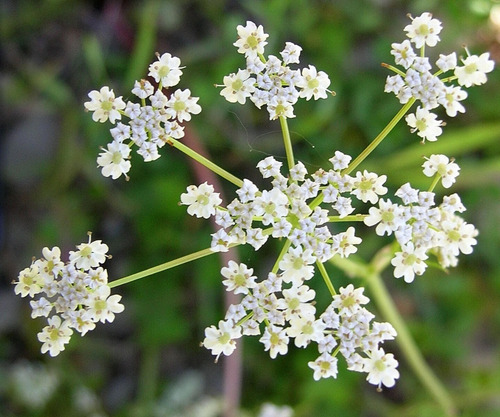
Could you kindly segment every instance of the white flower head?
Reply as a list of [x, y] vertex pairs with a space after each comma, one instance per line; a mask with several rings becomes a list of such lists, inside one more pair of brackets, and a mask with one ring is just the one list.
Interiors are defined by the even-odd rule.
[[411, 24], [407, 25], [403, 30], [407, 33], [407, 37], [415, 44], [416, 48], [420, 48], [426, 45], [432, 47], [436, 45], [440, 40], [439, 36], [438, 36], [442, 29], [442, 24], [438, 19], [434, 19], [430, 13], [426, 12], [421, 15], [413, 19]]
[[391, 264], [395, 267], [394, 272], [394, 277], [399, 278], [404, 277], [405, 282], [409, 283], [413, 282], [415, 275], [422, 275], [427, 267], [425, 260], [428, 258], [425, 247], [419, 246], [415, 247], [413, 242], [409, 242], [403, 246], [401, 252], [397, 252], [391, 262]]
[[368, 382], [379, 387], [383, 385], [389, 388], [395, 386], [395, 380], [399, 378], [399, 373], [397, 369], [398, 363], [393, 354], [387, 353], [381, 348], [371, 352], [368, 358], [363, 358], [363, 372], [369, 373], [367, 377]]
[[199, 114], [201, 111], [201, 106], [197, 104], [199, 97], [191, 97], [191, 93], [189, 89], [182, 90], [178, 89], [172, 95], [166, 104], [167, 108], [166, 113], [175, 118], [180, 122], [187, 121], [191, 120], [191, 114]]
[[254, 22], [247, 21], [245, 26], [239, 25], [237, 26], [238, 40], [233, 45], [238, 48], [238, 53], [244, 54], [247, 57], [253, 57], [264, 53], [264, 48], [267, 44], [266, 40], [269, 35], [265, 33], [262, 25], [257, 26]]
[[178, 57], [175, 57], [168, 53], [165, 53], [162, 55], [157, 54], [158, 60], [149, 65], [149, 71], [148, 75], [153, 77], [157, 83], [160, 83], [162, 87], [171, 87], [176, 85], [179, 83], [182, 72], [180, 65], [181, 61]]
[[83, 243], [77, 246], [78, 251], [69, 251], [69, 257], [70, 263], [75, 265], [76, 268], [86, 270], [97, 267], [101, 264], [105, 262], [107, 253], [109, 249], [107, 245], [101, 242], [101, 240], [91, 241], [91, 235], [89, 232], [89, 239], [87, 243]]
[[448, 157], [444, 155], [432, 155], [428, 158], [426, 160], [422, 166], [424, 175], [431, 177], [438, 173], [441, 178], [441, 181], [444, 188], [450, 188], [456, 180], [459, 174], [460, 167], [452, 161], [450, 161]]
[[199, 186], [191, 185], [187, 187], [187, 193], [181, 194], [181, 204], [188, 205], [187, 212], [192, 216], [200, 217], [207, 219], [215, 214], [216, 210], [216, 207], [222, 203], [222, 199], [220, 198], [219, 193], [214, 192], [214, 187], [206, 182]]
[[314, 66], [310, 65], [302, 70], [302, 79], [297, 83], [297, 87], [301, 89], [299, 96], [307, 99], [305, 100], [310, 100], [313, 96], [315, 100], [322, 98], [324, 99], [327, 98], [327, 90], [330, 84], [330, 80], [328, 76], [325, 72], [321, 71], [318, 72]]
[[131, 167], [131, 162], [129, 161], [130, 155], [130, 146], [115, 140], [107, 144], [107, 149], [102, 149], [102, 151], [97, 158], [97, 163], [101, 170], [102, 175], [106, 177], [110, 177], [115, 180], [124, 174], [128, 179], [127, 174]]
[[253, 276], [253, 269], [247, 267], [244, 263], [238, 264], [230, 259], [227, 267], [223, 267], [221, 270], [221, 275], [226, 279], [221, 282], [227, 287], [227, 291], [232, 291], [236, 294], [249, 294], [249, 289], [257, 287], [256, 281], [255, 283], [256, 276]]
[[408, 125], [411, 129], [411, 133], [417, 132], [417, 135], [423, 138], [423, 142], [427, 139], [429, 141], [436, 141], [438, 136], [442, 135], [442, 121], [437, 119], [437, 115], [428, 111], [426, 108], [417, 107], [416, 113], [408, 114], [405, 119]]
[[409, 40], [405, 40], [401, 43], [394, 43], [391, 45], [392, 49], [391, 48], [391, 53], [395, 58], [395, 63], [402, 66], [406, 69], [410, 68], [414, 61], [417, 56], [413, 49], [411, 44]]
[[275, 325], [271, 324], [266, 327], [264, 334], [259, 340], [263, 345], [264, 343], [265, 351], [269, 351], [271, 359], [275, 359], [278, 354], [284, 355], [288, 352], [288, 348], [289, 338], [286, 334], [286, 331], [282, 328]]
[[284, 62], [286, 65], [294, 63], [298, 64], [300, 61], [300, 54], [302, 50], [303, 49], [299, 46], [295, 44], [290, 42], [286, 42], [284, 50], [280, 53], [282, 57]]
[[338, 371], [337, 365], [338, 359], [327, 352], [323, 352], [315, 361], [309, 361], [308, 365], [314, 372], [313, 376], [314, 380], [318, 381], [322, 378], [326, 378], [331, 377], [336, 378]]
[[236, 339], [241, 338], [241, 327], [235, 325], [230, 321], [226, 321], [220, 320], [217, 328], [213, 325], [205, 329], [205, 338], [202, 343], [204, 347], [211, 350], [213, 355], [215, 355], [217, 360], [221, 354], [228, 356], [232, 354], [236, 348]]
[[65, 349], [65, 345], [69, 342], [73, 332], [69, 326], [68, 320], [62, 321], [60, 317], [55, 315], [48, 319], [48, 326], [44, 327], [41, 332], [38, 333], [38, 340], [43, 343], [40, 351], [43, 353], [49, 352], [52, 357], [56, 356]]
[[255, 90], [255, 79], [250, 76], [250, 71], [239, 69], [237, 73], [234, 73], [224, 77], [223, 80], [224, 87], [220, 93], [228, 102], [233, 103], [237, 102], [243, 105], [246, 101], [246, 98], [250, 97]]
[[103, 86], [99, 91], [95, 90], [91, 91], [88, 95], [91, 101], [85, 102], [84, 105], [87, 110], [93, 112], [92, 117], [94, 121], [103, 123], [107, 121], [109, 117], [110, 122], [114, 124], [116, 121], [121, 119], [121, 115], [120, 110], [124, 109], [126, 105], [121, 96], [116, 98], [113, 90], [106, 86]]
[[458, 82], [461, 86], [470, 87], [474, 85], [480, 85], [486, 83], [487, 79], [486, 74], [492, 71], [494, 67], [494, 61], [489, 59], [489, 53], [487, 52], [479, 56], [475, 55], [471, 55], [462, 60], [463, 66], [459, 66], [455, 68], [455, 74], [458, 78]]

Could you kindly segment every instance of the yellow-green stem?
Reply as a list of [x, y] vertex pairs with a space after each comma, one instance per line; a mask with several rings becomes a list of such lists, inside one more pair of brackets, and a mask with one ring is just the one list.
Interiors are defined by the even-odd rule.
[[430, 187], [428, 191], [431, 192], [432, 192], [438, 183], [441, 178], [441, 175], [438, 173], [437, 172]]
[[337, 295], [330, 278], [323, 263], [317, 260], [316, 264], [318, 269], [321, 274], [326, 285], [329, 291], [332, 296]]
[[345, 175], [349, 174], [361, 164], [368, 156], [382, 141], [391, 131], [410, 109], [417, 99], [411, 98], [400, 110], [381, 132], [379, 134], [365, 149], [354, 161], [350, 163], [348, 167], [341, 173]]
[[220, 167], [208, 159], [204, 157], [185, 145], [181, 142], [173, 138], [168, 138], [167, 143], [184, 153], [212, 171], [223, 178], [232, 183], [238, 187], [241, 187], [244, 182], [232, 174]]
[[295, 165], [292, 145], [288, 126], [286, 117], [280, 116], [279, 118], [284, 142], [285, 152], [286, 150], [287, 161], [289, 169], [290, 169]]
[[191, 261], [199, 259], [212, 254], [219, 253], [214, 251], [210, 248], [202, 250], [156, 266], [134, 274], [115, 280], [109, 283], [109, 287], [111, 288], [126, 284], [140, 279], [175, 267]]
[[425, 361], [422, 355], [404, 322], [386, 288], [381, 277], [381, 271], [389, 264], [392, 257], [391, 244], [381, 250], [374, 258], [369, 265], [364, 265], [350, 259], [335, 257], [330, 261], [349, 275], [365, 279], [374, 300], [385, 319], [394, 326], [397, 332], [396, 342], [397, 342], [408, 363], [420, 381], [428, 391], [440, 405], [445, 412], [447, 416], [456, 416], [457, 412], [454, 404], [449, 394], [444, 386], [439, 380]]
[[328, 219], [329, 222], [341, 222], [364, 221], [364, 219], [369, 216], [368, 215], [358, 214], [354, 215], [348, 215], [343, 217], [337, 216], [329, 216]]

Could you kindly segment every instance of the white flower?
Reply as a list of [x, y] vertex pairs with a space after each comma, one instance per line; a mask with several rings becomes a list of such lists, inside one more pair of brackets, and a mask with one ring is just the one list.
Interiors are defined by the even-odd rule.
[[21, 295], [22, 298], [28, 295], [32, 298], [37, 294], [41, 292], [44, 284], [44, 280], [42, 275], [41, 275], [37, 266], [33, 265], [32, 266], [24, 269], [20, 272], [18, 276], [18, 280], [14, 289], [16, 295]]
[[373, 204], [376, 204], [380, 195], [383, 195], [387, 193], [387, 188], [383, 186], [388, 176], [384, 175], [378, 176], [377, 174], [369, 172], [365, 169], [363, 173], [359, 172], [356, 173], [356, 177], [354, 181], [354, 189], [351, 193], [354, 195], [360, 200], [366, 203], [368, 201]]
[[324, 336], [323, 332], [327, 325], [321, 320], [315, 320], [314, 315], [301, 317], [295, 316], [290, 318], [290, 327], [286, 328], [287, 335], [295, 339], [295, 345], [300, 348], [305, 347], [312, 341], [319, 342]]
[[314, 290], [305, 285], [293, 286], [291, 288], [283, 290], [283, 298], [278, 299], [278, 309], [284, 310], [286, 319], [289, 320], [295, 316], [309, 316], [314, 315], [316, 310], [314, 306], [311, 302], [314, 298], [316, 294]]
[[346, 288], [342, 287], [339, 289], [339, 293], [333, 296], [333, 300], [330, 304], [329, 309], [335, 309], [339, 311], [339, 314], [346, 316], [350, 316], [356, 312], [360, 309], [361, 305], [367, 304], [370, 300], [363, 293], [365, 288], [361, 287], [355, 289], [353, 285], [350, 284], [345, 287]]
[[416, 113], [408, 114], [405, 119], [408, 125], [411, 129], [411, 133], [417, 132], [417, 135], [423, 138], [423, 140], [436, 141], [437, 137], [441, 135], [442, 131], [441, 125], [443, 121], [437, 120], [437, 115], [428, 111], [426, 108], [417, 107]]
[[414, 61], [417, 56], [413, 49], [409, 40], [405, 40], [401, 43], [394, 43], [390, 46], [392, 47], [391, 53], [395, 58], [395, 63], [402, 66], [406, 69], [410, 68]]
[[307, 362], [309, 367], [314, 370], [313, 378], [317, 381], [322, 378], [326, 378], [331, 377], [336, 378], [338, 370], [337, 365], [338, 361], [336, 357], [333, 356], [327, 352], [324, 352], [314, 361]]
[[116, 294], [110, 296], [110, 290], [109, 286], [105, 285], [100, 287], [92, 293], [90, 294], [90, 298], [87, 302], [89, 314], [90, 314], [94, 322], [101, 321], [102, 323], [114, 321], [115, 313], [119, 313], [124, 310], [124, 306], [119, 303], [121, 296]]
[[391, 264], [395, 267], [394, 272], [394, 276], [397, 278], [404, 277], [405, 282], [409, 283], [413, 282], [415, 275], [422, 275], [427, 267], [426, 263], [424, 261], [429, 258], [426, 254], [426, 249], [423, 247], [415, 247], [413, 242], [409, 242], [403, 246], [401, 252], [397, 252], [391, 262]]
[[463, 90], [457, 86], [445, 86], [442, 92], [438, 98], [438, 103], [442, 105], [446, 110], [447, 115], [454, 118], [457, 114], [457, 112], [464, 113], [465, 109], [463, 105], [459, 102], [467, 98], [467, 92]]
[[466, 254], [470, 254], [473, 250], [472, 246], [476, 245], [478, 241], [474, 238], [478, 235], [478, 232], [472, 224], [468, 224], [464, 220], [457, 216], [452, 216], [452, 218], [445, 220], [440, 224], [445, 235], [443, 245], [449, 252], [456, 256], [460, 252]]
[[236, 348], [236, 339], [241, 338], [241, 329], [239, 326], [235, 327], [230, 321], [226, 321], [220, 320], [217, 328], [213, 325], [205, 329], [205, 338], [202, 343], [204, 347], [211, 350], [213, 355], [216, 355], [216, 362], [222, 353], [226, 356], [231, 355]]
[[134, 88], [131, 91], [132, 93], [141, 99], [145, 99], [150, 96], [154, 93], [154, 88], [150, 82], [146, 80], [139, 80], [141, 81], [136, 80], [134, 84]]
[[264, 53], [264, 48], [267, 44], [266, 40], [269, 35], [264, 32], [262, 25], [256, 26], [256, 24], [250, 21], [246, 21], [246, 26], [238, 25], [237, 27], [237, 31], [239, 39], [232, 45], [238, 47], [238, 53], [242, 53], [247, 57], [254, 57]]
[[282, 276], [283, 281], [287, 283], [293, 282], [295, 286], [300, 286], [304, 280], [308, 280], [312, 278], [314, 274], [314, 267], [313, 265], [317, 259], [312, 255], [312, 251], [309, 249], [303, 250], [301, 246], [294, 248], [289, 248], [288, 252], [283, 257], [279, 264], [279, 268], [283, 271]]
[[31, 316], [32, 318], [41, 317], [48, 317], [51, 311], [53, 306], [52, 305], [45, 297], [42, 297], [38, 300], [36, 300], [30, 301], [30, 305], [32, 309], [32, 313]]
[[224, 76], [223, 80], [224, 86], [220, 93], [227, 101], [233, 103], [237, 102], [243, 105], [246, 101], [246, 98], [251, 96], [251, 95], [255, 90], [255, 79], [250, 76], [250, 71], [239, 69], [236, 74], [233, 73], [228, 76]]
[[407, 33], [407, 37], [415, 44], [416, 48], [422, 48], [425, 44], [431, 47], [435, 46], [440, 39], [438, 36], [442, 28], [441, 22], [437, 19], [433, 19], [430, 13], [425, 12], [420, 16], [413, 19], [411, 24], [407, 25], [403, 30]]
[[103, 152], [100, 153], [97, 159], [98, 166], [103, 167], [101, 171], [103, 176], [115, 179], [119, 178], [122, 174], [125, 175], [131, 169], [131, 164], [128, 159], [130, 156], [130, 147], [126, 144], [115, 141], [107, 144], [107, 149], [103, 149]]
[[293, 112], [293, 108], [292, 104], [283, 97], [273, 96], [267, 105], [267, 109], [269, 114], [270, 120], [274, 120], [280, 117], [289, 118], [294, 118], [295, 116]]
[[455, 181], [459, 174], [460, 167], [455, 163], [449, 160], [448, 156], [442, 155], [431, 155], [426, 161], [422, 166], [424, 168], [423, 172], [425, 176], [431, 177], [437, 174], [441, 177], [441, 181], [444, 188], [450, 188]]
[[88, 95], [91, 101], [85, 102], [84, 105], [87, 110], [94, 112], [92, 116], [93, 120], [103, 123], [109, 119], [111, 123], [115, 124], [116, 120], [122, 119], [119, 110], [123, 110], [126, 106], [121, 96], [117, 98], [115, 98], [114, 92], [104, 85], [99, 91], [95, 90], [91, 91]]
[[441, 54], [440, 53], [439, 58], [436, 62], [437, 67], [442, 71], [445, 72], [456, 69], [457, 63], [457, 58], [456, 53], [452, 53], [448, 55]]
[[489, 59], [489, 53], [487, 52], [479, 56], [475, 55], [471, 55], [463, 60], [463, 66], [456, 67], [454, 72], [458, 79], [459, 84], [466, 87], [470, 87], [473, 85], [479, 85], [484, 84], [487, 80], [486, 74], [492, 71], [494, 67], [494, 61]]
[[352, 158], [352, 157], [341, 152], [337, 150], [335, 152], [333, 157], [328, 160], [333, 164], [333, 169], [339, 171], [343, 170], [343, 169], [347, 168]]
[[394, 204], [389, 200], [385, 201], [382, 199], [379, 200], [379, 208], [375, 207], [369, 207], [369, 215], [364, 219], [364, 223], [368, 226], [373, 226], [377, 224], [376, 231], [375, 229], [377, 235], [382, 236], [386, 233], [389, 235], [405, 223], [405, 222], [402, 216], [402, 210], [398, 205]]
[[418, 190], [412, 188], [410, 184], [406, 183], [400, 187], [396, 192], [395, 195], [399, 197], [403, 202], [405, 204], [412, 204], [418, 202]]
[[263, 345], [264, 343], [265, 351], [269, 351], [271, 359], [275, 359], [278, 354], [284, 355], [288, 352], [288, 348], [289, 338], [286, 334], [285, 330], [281, 327], [271, 324], [266, 327], [264, 334], [259, 340]]
[[332, 247], [336, 253], [340, 255], [343, 259], [354, 253], [358, 251], [356, 245], [362, 242], [362, 239], [354, 235], [355, 231], [354, 227], [350, 226], [345, 232], [333, 236], [333, 242]]
[[257, 167], [262, 174], [263, 178], [275, 177], [280, 174], [280, 169], [283, 163], [276, 161], [274, 157], [270, 156], [262, 160], [257, 164]]
[[268, 403], [264, 403], [257, 417], [293, 417], [293, 409], [288, 406], [278, 406]]
[[290, 42], [286, 42], [284, 50], [280, 53], [282, 57], [284, 62], [286, 65], [294, 63], [299, 63], [300, 61], [299, 59], [302, 48], [299, 46], [295, 44]]
[[313, 96], [316, 101], [320, 98], [327, 98], [327, 89], [330, 85], [330, 81], [328, 76], [325, 72], [321, 71], [318, 72], [314, 66], [310, 65], [309, 64], [309, 68], [302, 68], [302, 79], [297, 83], [297, 87], [301, 89], [299, 96], [307, 99], [305, 100], [310, 100]]
[[276, 188], [274, 188], [269, 191], [265, 189], [260, 196], [256, 198], [254, 207], [256, 215], [262, 215], [262, 222], [264, 225], [268, 225], [276, 220], [274, 219], [285, 217], [288, 213], [288, 209], [287, 207], [289, 202], [287, 196], [283, 192]]
[[173, 117], [177, 118], [179, 122], [187, 121], [191, 120], [191, 114], [199, 114], [201, 111], [201, 106], [197, 105], [198, 97], [191, 97], [191, 93], [189, 89], [183, 90], [177, 89], [171, 96], [166, 105], [167, 106], [166, 113]]
[[214, 187], [206, 182], [199, 186], [191, 185], [187, 188], [187, 193], [181, 194], [181, 204], [188, 205], [187, 211], [190, 215], [207, 219], [212, 216], [215, 215], [216, 207], [222, 203], [222, 199], [220, 198], [219, 193], [214, 192]]
[[180, 66], [180, 58], [175, 57], [168, 53], [164, 53], [164, 54], [160, 56], [157, 53], [158, 60], [149, 65], [149, 71], [148, 75], [153, 77], [157, 83], [160, 83], [162, 87], [168, 87], [175, 86], [180, 80], [182, 73]]
[[236, 294], [249, 294], [249, 289], [257, 287], [257, 285], [255, 281], [256, 277], [252, 275], [253, 273], [253, 269], [247, 267], [244, 263], [238, 264], [230, 259], [227, 267], [222, 267], [221, 272], [222, 276], [227, 278], [221, 282], [227, 287], [227, 291], [232, 291]]
[[79, 269], [87, 270], [91, 268], [97, 267], [106, 260], [106, 254], [109, 249], [107, 245], [98, 240], [92, 242], [90, 232], [89, 235], [89, 239], [87, 243], [83, 243], [77, 246], [78, 251], [70, 251], [69, 254], [70, 263], [74, 264]]
[[393, 354], [387, 353], [381, 348], [371, 352], [368, 358], [363, 358], [363, 372], [368, 373], [367, 380], [371, 384], [379, 386], [383, 385], [387, 387], [393, 387], [395, 384], [395, 380], [399, 378], [399, 373], [397, 369], [398, 363]]
[[49, 352], [52, 357], [56, 356], [65, 349], [65, 345], [68, 343], [73, 332], [69, 326], [69, 322], [65, 319], [64, 323], [59, 316], [55, 315], [48, 319], [48, 326], [45, 326], [38, 334], [38, 340], [43, 343], [40, 351], [43, 353]]

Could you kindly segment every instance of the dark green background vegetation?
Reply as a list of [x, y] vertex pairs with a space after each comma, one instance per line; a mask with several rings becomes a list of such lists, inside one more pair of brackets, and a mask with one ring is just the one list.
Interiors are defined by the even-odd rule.
[[[181, 385], [188, 402], [195, 403], [203, 395], [221, 396], [222, 365], [200, 346], [205, 326], [216, 323], [224, 315], [224, 295], [219, 272], [220, 262], [215, 256], [118, 288], [127, 310], [111, 325], [102, 325], [82, 339], [76, 334], [64, 353], [53, 359], [41, 355], [36, 335], [42, 324], [31, 319], [28, 301], [15, 297], [10, 283], [43, 247], [58, 245], [65, 253], [84, 240], [88, 230], [108, 244], [113, 258], [107, 263], [112, 280], [209, 246], [210, 223], [187, 216], [184, 207], [178, 206], [179, 196], [188, 184], [204, 182], [188, 160], [174, 149], [163, 148], [160, 160], [146, 164], [134, 154], [129, 182], [102, 177], [94, 162], [101, 146], [109, 141], [109, 125], [94, 124], [82, 106], [89, 91], [108, 84], [118, 95], [129, 96], [134, 80], [145, 76], [156, 51], [176, 54], [186, 67], [179, 87], [190, 88], [204, 110], [190, 122], [189, 141], [204, 148], [213, 160], [240, 177], [256, 178], [254, 166], [264, 155], [284, 156], [279, 125], [249, 104], [243, 106], [227, 103], [213, 85], [245, 63], [235, 50], [236, 26], [250, 19], [263, 25], [269, 35], [268, 52], [277, 54], [287, 40], [303, 46], [302, 65], [313, 64], [330, 75], [337, 96], [318, 102], [299, 102], [289, 125], [298, 158], [311, 168], [324, 166], [337, 148], [355, 157], [396, 113], [400, 105], [394, 97], [383, 92], [387, 72], [379, 63], [393, 62], [389, 44], [402, 41], [408, 13], [432, 12], [445, 26], [436, 53], [462, 52], [463, 43], [474, 53], [489, 51], [498, 64], [500, 57], [500, 30], [488, 19], [491, 7], [498, 3], [485, 0], [420, 1], [366, 0], [144, 1], [14, 0], [1, 3], [1, 71], [2, 111], [0, 117], [0, 233], [0, 416], [91, 416], [75, 406], [75, 395], [84, 386], [96, 395], [96, 407], [112, 417], [170, 415], [153, 413], [154, 404], [163, 404], [163, 411], [175, 408], [174, 389]], [[388, 175], [388, 185], [395, 188], [407, 181], [425, 188], [430, 180], [419, 174], [422, 157], [438, 150], [456, 158], [463, 171], [451, 192], [459, 192], [468, 209], [464, 217], [481, 231], [473, 255], [460, 257], [460, 266], [446, 273], [432, 269], [409, 286], [386, 271], [385, 281], [426, 359], [449, 390], [466, 417], [495, 417], [500, 411], [500, 138], [500, 71], [494, 71], [487, 85], [470, 89], [466, 114], [450, 119], [439, 142], [422, 146], [402, 123], [363, 166]], [[379, 393], [359, 375], [340, 370], [339, 378], [314, 382], [307, 362], [316, 358], [314, 349], [299, 350], [292, 347], [290, 354], [272, 361], [255, 338], [244, 341], [242, 407], [253, 412], [265, 401], [293, 405], [297, 416], [440, 416], [442, 412], [399, 356], [401, 377], [396, 387]], [[41, 364], [57, 374], [61, 383], [45, 407], [30, 408], [15, 390], [14, 371], [24, 362]], [[243, 248], [240, 258], [261, 273], [273, 262], [273, 247], [265, 247], [259, 257]], [[360, 252], [369, 259], [382, 242], [367, 235]], [[335, 286], [344, 285], [348, 279], [331, 267]], [[235, 188], [223, 183], [229, 200]], [[397, 343], [390, 346], [397, 356]], [[317, 290], [326, 292], [319, 282]]]

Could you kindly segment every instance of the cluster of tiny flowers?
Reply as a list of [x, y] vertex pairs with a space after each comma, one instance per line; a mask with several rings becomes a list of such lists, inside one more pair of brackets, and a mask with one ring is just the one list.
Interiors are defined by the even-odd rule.
[[[404, 277], [405, 282], [412, 282], [416, 275], [422, 275], [427, 267], [428, 254], [433, 254], [443, 268], [453, 267], [457, 265], [459, 253], [468, 254], [472, 253], [473, 247], [477, 242], [475, 238], [478, 233], [474, 226], [465, 222], [457, 213], [461, 213], [467, 210], [456, 193], [443, 197], [442, 204], [435, 206], [435, 193], [416, 190], [408, 182], [397, 190], [395, 195], [401, 199], [403, 204], [394, 203], [389, 199], [385, 200], [380, 199], [377, 207], [370, 207], [368, 216], [364, 218], [364, 223], [369, 226], [376, 226], [375, 231], [378, 236], [394, 235], [401, 248], [390, 262], [395, 267], [393, 275], [397, 278]], [[425, 175], [430, 177], [437, 175], [445, 188], [449, 188], [458, 176], [459, 166], [443, 155], [431, 155], [423, 165]]]
[[[467, 54], [466, 58], [461, 60], [463, 65], [458, 64], [457, 54], [453, 53], [446, 55], [440, 54], [436, 62], [437, 70], [434, 74], [428, 57], [424, 56], [425, 46], [434, 47], [440, 41], [439, 34], [442, 28], [441, 22], [433, 17], [430, 13], [424, 13], [420, 16], [415, 18], [404, 28], [408, 38], [401, 43], [393, 43], [391, 53], [395, 58], [395, 63], [403, 68], [403, 70], [391, 67], [397, 74], [387, 78], [385, 91], [394, 93], [402, 104], [406, 103], [412, 98], [419, 101], [421, 105], [417, 107], [416, 111], [406, 116], [406, 121], [412, 132], [416, 132], [423, 140], [434, 141], [441, 135], [443, 122], [437, 119], [437, 115], [430, 111], [440, 106], [445, 108], [446, 114], [450, 117], [454, 117], [459, 113], [465, 113], [465, 108], [461, 103], [467, 96], [467, 92], [461, 88], [484, 84], [487, 79], [486, 74], [492, 71], [495, 63], [489, 59], [489, 53], [484, 53], [480, 56]], [[453, 75], [442, 79], [438, 76], [453, 70]], [[458, 85], [446, 84], [454, 80], [458, 81]], [[414, 51], [413, 46], [421, 51], [420, 55]]]
[[[179, 123], [190, 120], [192, 114], [198, 114], [202, 111], [198, 103], [199, 97], [192, 97], [189, 89], [182, 90], [177, 88], [169, 97], [161, 90], [165, 88], [174, 87], [179, 83], [182, 72], [180, 65], [180, 59], [169, 54], [158, 55], [158, 60], [150, 65], [148, 75], [154, 79], [157, 88], [149, 81], [144, 79], [135, 82], [132, 94], [140, 100], [140, 104], [132, 101], [125, 102], [121, 97], [115, 97], [114, 91], [105, 86], [98, 91], [94, 90], [88, 94], [91, 101], [84, 103], [86, 109], [93, 112], [93, 121], [104, 122], [108, 120], [116, 126], [109, 130], [113, 139], [99, 155], [97, 159], [97, 163], [105, 177], [116, 179], [123, 175], [127, 178], [127, 174], [131, 167], [130, 154], [133, 144], [137, 146], [137, 152], [146, 162], [158, 159], [160, 155], [158, 150], [166, 144], [170, 138], [179, 139], [184, 136], [183, 126]], [[129, 119], [128, 123], [122, 123], [122, 115]]]
[[[317, 343], [320, 356], [308, 365], [314, 370], [314, 378], [337, 377], [337, 352], [344, 356], [350, 369], [368, 373], [368, 380], [375, 385], [392, 386], [398, 375], [394, 358], [379, 347], [379, 343], [395, 337], [395, 330], [387, 323], [371, 323], [373, 316], [362, 305], [369, 301], [362, 295], [363, 289], [354, 289], [352, 285], [340, 291], [320, 317], [316, 318], [315, 292], [305, 283], [314, 277], [316, 263], [324, 263], [336, 255], [347, 257], [356, 252], [361, 239], [355, 235], [354, 226], [335, 234], [328, 228], [327, 223], [343, 219], [353, 212], [351, 195], [361, 201], [375, 203], [388, 191], [383, 185], [386, 178], [366, 171], [350, 176], [340, 172], [349, 165], [350, 157], [337, 151], [331, 161], [333, 167], [330, 171], [318, 170], [308, 179], [306, 167], [300, 162], [291, 168], [289, 178], [280, 173], [281, 163], [269, 156], [258, 163], [257, 167], [265, 179], [271, 179], [272, 189], [261, 191], [247, 178], [236, 192], [238, 196], [225, 208], [220, 206], [222, 200], [211, 185], [190, 186], [181, 197], [181, 204], [188, 206], [188, 213], [201, 218], [215, 217], [215, 221], [221, 228], [213, 234], [212, 247], [213, 251], [227, 251], [232, 244], [250, 244], [257, 251], [270, 237], [287, 239], [286, 248], [275, 268], [264, 281], [258, 282], [251, 268], [233, 261], [221, 270], [227, 290], [244, 296], [240, 304], [231, 306], [224, 320], [220, 321], [218, 327], [212, 326], [207, 329], [203, 344], [217, 356], [231, 354], [236, 346], [236, 340], [243, 335], [261, 335], [260, 340], [272, 358], [287, 353], [290, 339], [301, 349], [313, 342]], [[262, 332], [260, 328], [264, 322], [266, 327]], [[328, 209], [319, 206], [327, 203]]]
[[124, 311], [124, 306], [118, 302], [122, 299], [120, 295], [110, 295], [111, 291], [108, 282], [107, 270], [102, 268], [101, 264], [106, 260], [108, 247], [99, 240], [91, 241], [90, 233], [88, 242], [78, 245], [75, 251], [69, 251], [69, 261], [65, 263], [61, 260], [61, 250], [57, 247], [50, 248], [45, 247], [42, 251], [43, 258], [34, 260], [31, 265], [20, 272], [14, 288], [15, 293], [23, 297], [28, 296], [33, 299], [30, 303], [32, 309], [31, 318], [45, 317], [48, 324], [38, 334], [38, 339], [42, 344], [41, 353], [49, 352], [50, 356], [55, 356], [65, 349], [65, 345], [69, 342], [74, 330], [83, 335], [95, 328], [97, 322], [113, 322], [116, 313]]
[[246, 68], [224, 77], [221, 93], [229, 102], [244, 104], [248, 98], [259, 108], [265, 105], [267, 109], [271, 120], [281, 117], [288, 118], [294, 118], [293, 107], [299, 98], [313, 99], [327, 98], [328, 89], [330, 81], [326, 73], [319, 71], [312, 65], [302, 69], [291, 69], [288, 64], [298, 64], [302, 48], [290, 42], [286, 43], [285, 48], [280, 53], [281, 59], [271, 54], [266, 59], [263, 54], [268, 36], [261, 25], [257, 26], [252, 21], [247, 21], [246, 26], [237, 25], [238, 39], [234, 44], [238, 48], [238, 52], [246, 56]]
[[[252, 181], [245, 179], [242, 186], [236, 192], [238, 197], [225, 207], [220, 207], [221, 199], [212, 186], [205, 183], [198, 186], [191, 185], [181, 197], [181, 204], [188, 206], [188, 213], [197, 217], [209, 218], [213, 216], [220, 229], [212, 235], [211, 247], [215, 251], [227, 251], [233, 244], [250, 244], [256, 251], [271, 237], [289, 239], [291, 246], [283, 258], [283, 264], [288, 263], [290, 267], [283, 267], [286, 276], [297, 275], [298, 280], [310, 278], [303, 269], [314, 269], [311, 265], [317, 261], [323, 263], [327, 261], [337, 254], [344, 258], [356, 252], [361, 239], [355, 235], [354, 227], [350, 227], [345, 231], [335, 234], [328, 228], [327, 223], [343, 219], [354, 211], [352, 204], [352, 196], [361, 201], [376, 204], [380, 195], [387, 193], [387, 188], [383, 186], [387, 176], [364, 171], [352, 176], [341, 173], [346, 168], [351, 158], [338, 150], [330, 160], [334, 168], [328, 171], [321, 169], [308, 178], [305, 166], [299, 161], [290, 171], [290, 176], [286, 177], [279, 172], [282, 164], [271, 156], [260, 161], [257, 166], [264, 179], [271, 179], [272, 189], [260, 191]], [[319, 203], [326, 204], [328, 208], [322, 208]]]
[[313, 371], [313, 378], [317, 380], [330, 377], [336, 378], [338, 371], [338, 353], [344, 357], [349, 370], [368, 373], [367, 380], [374, 385], [392, 387], [399, 376], [397, 369], [398, 363], [391, 354], [386, 353], [380, 346], [385, 340], [393, 340], [397, 333], [389, 323], [372, 322], [374, 316], [362, 306], [370, 301], [363, 293], [363, 288], [354, 289], [352, 284], [340, 289], [326, 309], [318, 316], [315, 304], [315, 291], [304, 283], [305, 278], [292, 280], [284, 272], [276, 274], [271, 272], [265, 280], [257, 283], [252, 268], [230, 261], [228, 266], [221, 269], [228, 291], [237, 288], [233, 292], [245, 294], [240, 303], [229, 307], [225, 317], [217, 326], [211, 326], [206, 329], [203, 345], [218, 357], [222, 354], [229, 355], [236, 349], [236, 341], [243, 336], [260, 336], [260, 341], [273, 359], [280, 355], [286, 355], [291, 341], [298, 348], [305, 348], [314, 342], [317, 346], [319, 356], [308, 364]]

